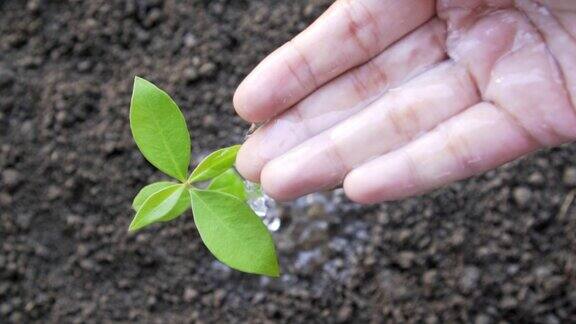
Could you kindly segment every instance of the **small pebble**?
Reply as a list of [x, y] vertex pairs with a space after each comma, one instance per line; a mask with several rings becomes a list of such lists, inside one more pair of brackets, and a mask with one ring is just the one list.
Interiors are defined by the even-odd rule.
[[46, 198], [49, 200], [54, 200], [62, 196], [63, 192], [61, 188], [55, 185], [50, 185], [47, 190]]
[[411, 268], [416, 258], [416, 254], [414, 252], [408, 251], [402, 251], [398, 256], [398, 264], [404, 269], [406, 269]]
[[186, 302], [190, 302], [194, 300], [198, 295], [198, 291], [190, 287], [188, 287], [184, 290], [184, 294], [183, 297]]
[[481, 314], [477, 315], [474, 321], [475, 324], [488, 324], [492, 323], [492, 321], [490, 317], [488, 315], [484, 314]]
[[529, 188], [523, 187], [516, 187], [513, 192], [513, 196], [515, 201], [518, 206], [522, 207], [526, 206], [531, 199], [532, 197], [532, 193]]
[[470, 292], [476, 288], [481, 274], [480, 270], [476, 267], [472, 266], [465, 268], [464, 273], [460, 281], [460, 286], [463, 291], [467, 293]]
[[201, 65], [199, 69], [199, 74], [203, 76], [208, 76], [212, 75], [216, 68], [216, 65], [213, 63], [209, 62]]
[[197, 45], [198, 44], [198, 40], [197, 39], [193, 34], [187, 33], [184, 37], [183, 42], [185, 47], [190, 48], [191, 48]]
[[198, 80], [200, 76], [196, 69], [192, 67], [191, 67], [184, 69], [183, 74], [184, 79], [189, 82], [192, 82]]
[[7, 169], [2, 172], [2, 185], [7, 187], [9, 188], [13, 188], [17, 186], [20, 182], [21, 177], [18, 171], [14, 169]]
[[545, 183], [545, 178], [542, 174], [541, 172], [535, 171], [537, 172], [533, 172], [528, 178], [528, 182], [531, 184], [536, 185], [541, 185]]
[[350, 320], [353, 314], [353, 309], [351, 306], [347, 305], [346, 305], [342, 307], [341, 307], [338, 313], [338, 320], [341, 321], [346, 321]]
[[563, 179], [563, 183], [568, 186], [575, 186], [576, 184], [576, 168], [574, 167], [569, 167], [564, 170]]

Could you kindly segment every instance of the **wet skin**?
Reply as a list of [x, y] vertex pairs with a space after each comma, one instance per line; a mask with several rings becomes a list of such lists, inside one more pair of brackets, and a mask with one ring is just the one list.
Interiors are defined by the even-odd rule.
[[237, 89], [234, 99], [236, 112], [248, 122], [266, 122], [243, 145], [237, 158], [237, 168], [244, 177], [261, 183], [265, 192], [278, 200], [289, 200], [305, 194], [343, 184], [346, 195], [356, 202], [369, 203], [399, 199], [423, 193], [458, 180], [492, 169], [540, 148], [558, 145], [576, 140], [576, 1], [564, 0], [438, 0], [339, 0], [307, 29], [263, 60]]

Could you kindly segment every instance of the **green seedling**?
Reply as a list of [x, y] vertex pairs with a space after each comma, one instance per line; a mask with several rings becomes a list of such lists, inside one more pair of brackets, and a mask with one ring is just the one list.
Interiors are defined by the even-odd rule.
[[221, 262], [240, 271], [271, 276], [279, 276], [279, 267], [273, 240], [264, 224], [247, 203], [247, 195], [243, 180], [233, 168], [239, 145], [223, 148], [210, 154], [188, 175], [191, 153], [191, 142], [185, 119], [177, 104], [163, 91], [144, 79], [135, 77], [130, 112], [130, 126], [135, 142], [146, 159], [154, 166], [167, 175], [175, 178], [178, 182], [165, 181], [152, 183], [141, 189], [134, 199], [132, 206], [136, 212], [128, 231], [137, 231], [155, 223], [170, 221], [182, 215], [191, 207], [195, 224], [202, 240], [210, 252]]

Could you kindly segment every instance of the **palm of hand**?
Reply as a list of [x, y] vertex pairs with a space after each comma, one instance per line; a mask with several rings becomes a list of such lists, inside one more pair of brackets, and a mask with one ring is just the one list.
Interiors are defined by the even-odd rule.
[[270, 120], [253, 134], [242, 147], [237, 162], [238, 170], [249, 179], [261, 182], [265, 191], [277, 199], [288, 199], [343, 183], [346, 194], [353, 200], [365, 203], [402, 198], [431, 190], [445, 184], [491, 169], [542, 147], [561, 144], [576, 139], [576, 2], [557, 0], [445, 0], [441, 1], [419, 0], [400, 1], [390, 0], [340, 0], [304, 32], [266, 58], [239, 87], [235, 97], [235, 108], [242, 117], [253, 122]]

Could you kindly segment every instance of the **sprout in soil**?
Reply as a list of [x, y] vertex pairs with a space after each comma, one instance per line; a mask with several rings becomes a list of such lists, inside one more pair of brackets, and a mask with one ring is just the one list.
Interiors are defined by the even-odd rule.
[[[178, 182], [163, 181], [150, 184], [140, 190], [133, 202], [136, 215], [130, 225], [129, 231], [136, 231], [155, 223], [170, 221], [182, 215], [191, 207], [195, 224], [202, 240], [210, 252], [220, 261], [232, 268], [245, 272], [273, 276], [279, 276], [279, 267], [273, 240], [266, 227], [246, 202], [247, 197], [243, 180], [233, 168], [239, 145], [220, 149], [210, 154], [188, 175], [191, 152], [191, 142], [185, 119], [179, 108], [169, 95], [145, 79], [135, 77], [130, 112], [130, 126], [135, 142], [146, 159], [154, 166], [167, 175], [175, 178]], [[209, 183], [199, 189], [198, 184]]]

